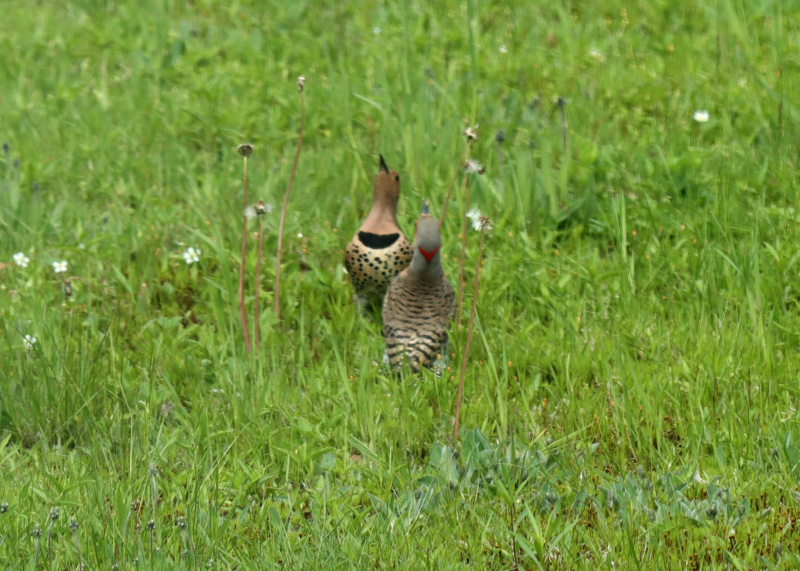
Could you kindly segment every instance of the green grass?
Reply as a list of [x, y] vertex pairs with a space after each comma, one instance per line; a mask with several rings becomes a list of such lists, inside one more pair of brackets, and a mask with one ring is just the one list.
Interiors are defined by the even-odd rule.
[[[798, 177], [800, 5], [766, 0], [665, 1], [598, 2], [296, 2], [5, 0], [0, 8], [0, 138], [11, 145], [0, 166], [0, 499], [0, 559], [7, 568], [73, 569], [81, 561], [91, 568], [229, 568], [793, 568], [800, 564], [800, 416], [800, 326]], [[396, 380], [375, 366], [383, 351], [379, 315], [367, 321], [356, 313], [342, 264], [342, 250], [367, 211], [379, 152], [402, 177], [401, 224], [410, 235], [423, 196], [437, 213], [465, 145], [462, 130], [480, 124], [471, 155], [488, 169], [472, 179], [470, 204], [492, 217], [494, 229], [485, 245], [476, 324], [467, 370], [459, 440], [452, 440], [455, 396], [476, 264], [478, 233], [469, 231], [464, 312], [451, 332], [451, 375]], [[246, 355], [236, 307], [242, 202], [240, 142], [256, 146], [249, 164], [250, 196], [271, 204], [262, 270], [261, 350]], [[294, 82], [306, 75], [306, 132], [285, 226], [281, 324], [271, 311], [279, 210], [297, 143], [300, 104]], [[443, 228], [446, 273], [457, 283], [464, 198], [456, 189]], [[256, 236], [249, 240], [247, 316], [252, 326]], [[69, 263], [72, 297], [51, 264], [62, 259]], [[201, 249], [200, 263], [188, 266], [181, 255], [189, 245]], [[566, 148], [557, 97], [566, 99]], [[501, 169], [495, 132], [506, 132]], [[31, 258], [27, 269], [12, 264], [17, 251]], [[692, 120], [700, 109], [709, 111], [708, 123]], [[28, 351], [23, 336], [38, 338]]]

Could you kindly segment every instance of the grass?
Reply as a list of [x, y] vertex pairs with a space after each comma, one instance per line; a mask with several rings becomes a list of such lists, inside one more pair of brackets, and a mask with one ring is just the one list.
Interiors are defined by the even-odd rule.
[[[278, 3], [148, 0], [137, 2], [6, 0], [0, 37], [0, 138], [10, 142], [0, 171], [0, 558], [10, 568], [76, 568], [80, 560], [90, 568], [234, 568], [794, 568], [800, 563], [798, 527], [800, 295], [798, 291], [798, 57], [800, 6], [764, 0], [666, 1], [534, 3]], [[359, 316], [342, 267], [342, 249], [367, 212], [379, 151], [401, 176], [400, 222], [410, 235], [423, 196], [437, 212], [464, 149], [463, 128], [479, 124], [469, 155], [487, 170], [470, 181], [469, 204], [495, 216], [484, 246], [474, 337], [466, 369], [459, 441], [450, 437], [466, 327], [452, 327], [450, 374], [399, 382], [376, 367], [382, 352], [379, 319]], [[257, 148], [248, 165], [251, 198], [268, 204], [261, 288], [265, 308], [273, 304], [277, 209], [289, 178], [300, 126], [296, 79], [305, 74], [305, 137], [284, 225], [281, 322], [267, 308], [260, 315], [261, 350], [245, 352], [237, 301], [243, 191], [238, 143], [249, 141]], [[443, 225], [445, 271], [456, 285], [465, 200], [457, 185]], [[462, 324], [466, 325], [477, 258], [478, 233], [469, 230]], [[247, 311], [252, 313], [257, 234], [249, 231]], [[200, 262], [188, 266], [181, 254], [190, 246], [201, 249]], [[506, 133], [500, 169], [495, 132]], [[31, 258], [25, 269], [12, 263], [17, 251]], [[69, 272], [56, 274], [51, 263], [64, 260]], [[709, 122], [693, 121], [696, 110], [708, 110]], [[23, 336], [38, 338], [28, 351]]]

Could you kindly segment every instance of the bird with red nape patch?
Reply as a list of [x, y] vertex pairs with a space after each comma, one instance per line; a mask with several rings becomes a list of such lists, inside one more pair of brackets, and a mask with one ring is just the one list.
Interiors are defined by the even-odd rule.
[[427, 206], [423, 200], [421, 215], [417, 222], [411, 264], [393, 279], [386, 293], [383, 305], [383, 334], [385, 341], [384, 363], [399, 372], [405, 363], [416, 373], [423, 367], [432, 368], [439, 375], [445, 366], [448, 347], [448, 329], [455, 312], [455, 297], [453, 288], [445, 276], [441, 261], [441, 238], [439, 221], [429, 214]]

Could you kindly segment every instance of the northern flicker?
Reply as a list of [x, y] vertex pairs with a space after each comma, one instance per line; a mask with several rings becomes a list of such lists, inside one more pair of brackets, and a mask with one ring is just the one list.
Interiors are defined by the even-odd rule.
[[399, 174], [387, 167], [384, 157], [380, 156], [379, 171], [375, 180], [372, 206], [366, 219], [346, 248], [344, 264], [354, 287], [358, 305], [364, 311], [369, 303], [380, 304], [391, 281], [398, 273], [407, 267], [412, 257], [411, 245], [398, 226], [396, 213], [400, 190]]
[[421, 366], [432, 368], [439, 374], [446, 358], [448, 343], [447, 331], [455, 311], [454, 291], [444, 274], [441, 262], [441, 238], [439, 221], [429, 214], [427, 207], [423, 200], [421, 217], [417, 221], [412, 260], [408, 268], [399, 273], [390, 284], [383, 302], [383, 331], [386, 349], [383, 360], [394, 369], [400, 369], [405, 361], [414, 372], [418, 372]]

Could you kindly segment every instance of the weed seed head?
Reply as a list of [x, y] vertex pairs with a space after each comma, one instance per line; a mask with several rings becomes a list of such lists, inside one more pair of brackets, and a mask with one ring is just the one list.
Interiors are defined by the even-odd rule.
[[8, 511], [9, 505], [7, 502], [2, 502], [4, 503], [0, 503], [0, 514], [4, 514]]
[[74, 533], [76, 532], [79, 526], [77, 519], [73, 516], [70, 520], [68, 525], [70, 530]]
[[268, 209], [267, 205], [262, 201], [264, 200], [259, 200], [254, 206], [254, 211], [257, 216], [263, 216], [268, 213]]
[[31, 531], [31, 535], [36, 538], [40, 538], [42, 536], [43, 532], [41, 528], [37, 525], [35, 525]]
[[248, 143], [243, 143], [237, 146], [237, 150], [242, 156], [246, 158], [250, 156], [253, 152], [254, 148], [252, 144]]
[[187, 526], [185, 519], [183, 516], [179, 516], [176, 520], [176, 526], [182, 530], [186, 530]]
[[152, 532], [155, 528], [155, 521], [152, 519], [151, 519], [147, 522], [146, 526], [147, 530]]
[[301, 75], [300, 77], [299, 75], [297, 82], [297, 86], [298, 92], [303, 92], [304, 88], [305, 80], [306, 80], [305, 76]]
[[485, 174], [485, 168], [481, 164], [471, 159], [464, 162], [464, 167], [468, 174]]
[[54, 521], [58, 520], [60, 516], [60, 508], [58, 507], [53, 507], [50, 512], [50, 519]]
[[506, 139], [506, 135], [505, 131], [501, 129], [502, 130], [498, 130], [495, 136], [495, 140], [498, 144], [502, 144]]
[[466, 137], [468, 142], [471, 143], [478, 139], [477, 130], [478, 126], [477, 124], [473, 127], [468, 127], [463, 131], [463, 135]]

